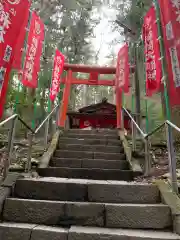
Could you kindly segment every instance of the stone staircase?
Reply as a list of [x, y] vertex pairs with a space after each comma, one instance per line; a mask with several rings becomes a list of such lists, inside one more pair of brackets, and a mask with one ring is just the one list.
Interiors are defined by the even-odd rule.
[[58, 146], [47, 168], [38, 168], [39, 178], [22, 178], [17, 180], [13, 192], [12, 196], [5, 200], [2, 216], [2, 223], [0, 223], [0, 240], [106, 240], [169, 240], [180, 239], [178, 235], [171, 233], [172, 227], [172, 218], [170, 209], [168, 206], [161, 203], [160, 194], [157, 186], [149, 184], [138, 183], [132, 182], [134, 175], [130, 168], [116, 132], [112, 130], [100, 132], [92, 131], [83, 131], [68, 130], [60, 138]]

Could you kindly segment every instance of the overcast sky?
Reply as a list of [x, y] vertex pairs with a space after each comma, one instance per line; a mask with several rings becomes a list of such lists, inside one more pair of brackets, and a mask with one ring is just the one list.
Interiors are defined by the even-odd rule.
[[[99, 65], [101, 65], [108, 64], [109, 60], [109, 59], [106, 58], [112, 51], [116, 57], [118, 52], [118, 51], [120, 47], [121, 47], [123, 43], [123, 39], [118, 31], [112, 31], [112, 22], [116, 19], [117, 11], [106, 6], [104, 6], [100, 8], [100, 16], [101, 20], [100, 22], [94, 30], [94, 32], [96, 37], [97, 38], [93, 39], [93, 44], [95, 48], [96, 52], [100, 50], [99, 56]], [[116, 45], [115, 46], [110, 43], [115, 39], [118, 39], [119, 41], [120, 42]], [[97, 13], [95, 12], [94, 14], [96, 15]]]

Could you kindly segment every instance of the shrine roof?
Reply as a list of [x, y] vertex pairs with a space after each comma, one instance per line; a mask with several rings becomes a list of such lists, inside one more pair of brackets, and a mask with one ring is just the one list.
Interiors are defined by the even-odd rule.
[[[68, 111], [67, 115], [68, 114], [70, 116], [81, 116], [85, 115], [92, 116], [92, 115], [97, 116], [101, 116], [105, 115], [108, 116], [112, 116], [116, 115], [116, 105], [113, 104], [108, 102], [108, 101], [105, 97], [100, 103], [94, 104], [80, 108], [77, 112], [73, 111]], [[130, 114], [132, 112], [128, 109], [127, 109]], [[140, 117], [142, 117], [142, 118], [146, 118], [145, 117], [144, 115]], [[134, 117], [137, 114], [133, 114]], [[127, 114], [128, 113], [125, 113], [125, 117]]]
[[80, 109], [79, 110], [80, 113], [93, 113], [98, 111], [99, 110], [104, 110], [106, 109], [111, 111], [112, 112], [116, 113], [116, 106], [113, 104], [107, 102], [107, 100], [103, 100], [102, 102], [95, 104], [90, 105], [82, 108]]

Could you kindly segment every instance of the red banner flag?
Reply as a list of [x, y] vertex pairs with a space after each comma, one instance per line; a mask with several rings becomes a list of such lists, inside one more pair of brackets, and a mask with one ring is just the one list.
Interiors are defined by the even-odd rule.
[[58, 50], [57, 49], [55, 54], [54, 61], [54, 65], [52, 75], [52, 82], [50, 90], [50, 100], [53, 101], [54, 101], [59, 91], [60, 85], [60, 75], [61, 75], [63, 71], [65, 58], [63, 54]]
[[0, 57], [0, 111], [0, 117], [2, 117], [5, 101], [7, 90], [10, 72], [12, 67], [13, 55], [14, 55], [15, 47], [17, 40], [17, 36], [19, 35], [22, 25], [23, 22], [25, 18], [25, 14], [27, 11], [29, 7], [29, 1], [27, 0], [8, 0], [1, 2], [0, 3]]
[[159, 0], [159, 2], [161, 13], [161, 19], [164, 38], [164, 43], [166, 55], [167, 65], [169, 83], [168, 86], [169, 90], [170, 104], [173, 105], [179, 105], [180, 103], [180, 63], [179, 65], [180, 57], [180, 5], [180, 1], [174, 0]]
[[29, 5], [27, 9], [26, 9], [24, 21], [23, 21], [20, 33], [18, 37], [17, 42], [15, 48], [14, 58], [13, 61], [12, 68], [19, 70], [23, 69], [22, 68], [22, 57], [24, 45], [24, 43], [26, 35], [26, 28], [28, 23], [29, 13], [30, 3], [29, 1]]
[[116, 87], [117, 89], [121, 89], [126, 93], [130, 92], [129, 91], [129, 80], [130, 70], [129, 63], [128, 50], [128, 46], [126, 43], [120, 50], [118, 54], [117, 64], [116, 73]]
[[44, 37], [44, 25], [39, 16], [34, 12], [33, 11], [31, 19], [31, 23], [29, 32], [27, 45], [28, 47], [26, 55], [23, 73], [22, 78], [22, 84], [25, 86], [32, 88], [36, 88], [38, 84], [38, 73], [40, 69], [40, 59], [42, 52], [42, 48]]
[[160, 54], [160, 47], [158, 39], [158, 31], [156, 21], [156, 12], [154, 6], [152, 6], [144, 18], [143, 33], [144, 44], [145, 50], [146, 73], [146, 92], [147, 96], [152, 96], [152, 94], [157, 92], [160, 90], [162, 75], [161, 67]]

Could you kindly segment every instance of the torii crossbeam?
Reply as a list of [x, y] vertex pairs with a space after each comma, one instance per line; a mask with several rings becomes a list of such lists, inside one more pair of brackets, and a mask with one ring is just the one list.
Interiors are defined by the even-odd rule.
[[[86, 85], [103, 86], [115, 86], [115, 81], [116, 67], [106, 67], [94, 66], [82, 65], [70, 64], [66, 63], [64, 66], [64, 69], [67, 73], [65, 78], [62, 78], [61, 83], [65, 83], [65, 87], [63, 93], [63, 98], [61, 104], [59, 119], [58, 125], [61, 127], [65, 127], [66, 117], [67, 113], [70, 94], [72, 84], [82, 84]], [[119, 100], [120, 99], [117, 93], [116, 92], [117, 98], [116, 102], [117, 110], [117, 126], [120, 126], [121, 118]], [[74, 78], [73, 75], [74, 71], [76, 73], [87, 73], [89, 74], [89, 78], [85, 79]], [[113, 79], [106, 80], [102, 80], [98, 77], [103, 74], [104, 75], [113, 75]], [[132, 72], [133, 71], [133, 67], [131, 67]]]

